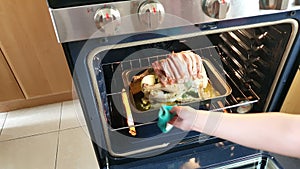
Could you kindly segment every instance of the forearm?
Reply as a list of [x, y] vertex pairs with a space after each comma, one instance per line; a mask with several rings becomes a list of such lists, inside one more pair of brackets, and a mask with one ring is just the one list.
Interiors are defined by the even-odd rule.
[[[300, 158], [300, 129], [299, 118], [300, 116], [296, 115], [289, 115], [281, 113], [271, 113], [249, 114], [227, 114], [223, 113], [218, 116], [204, 113], [198, 117], [200, 118], [204, 118], [206, 122], [199, 125], [195, 125], [194, 129], [202, 132], [208, 134], [228, 140], [245, 146], [264, 150]], [[199, 119], [196, 121], [200, 121]]]

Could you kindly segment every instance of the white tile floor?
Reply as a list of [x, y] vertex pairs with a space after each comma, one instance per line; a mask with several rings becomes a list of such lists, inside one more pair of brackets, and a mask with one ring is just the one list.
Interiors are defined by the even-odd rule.
[[0, 113], [0, 169], [99, 169], [96, 159], [86, 127], [79, 102], [77, 100], [65, 102], [12, 111], [10, 112]]

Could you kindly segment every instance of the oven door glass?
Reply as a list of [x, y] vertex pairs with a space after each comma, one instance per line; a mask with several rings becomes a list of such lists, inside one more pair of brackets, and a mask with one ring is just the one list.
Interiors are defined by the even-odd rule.
[[144, 168], [151, 169], [163, 168], [170, 169], [174, 169], [185, 168], [192, 169], [201, 168], [206, 169], [210, 168], [219, 169], [282, 169], [282, 167], [275, 158], [271, 156], [267, 153], [243, 147], [239, 145], [234, 144], [224, 141], [226, 142], [220, 142], [212, 146], [198, 146], [188, 150], [182, 150], [177, 152], [169, 153], [164, 154], [150, 158], [145, 159], [141, 159], [137, 161], [128, 163], [122, 163], [121, 165], [115, 164], [111, 164], [110, 168], [117, 169], [121, 168], [144, 169]]

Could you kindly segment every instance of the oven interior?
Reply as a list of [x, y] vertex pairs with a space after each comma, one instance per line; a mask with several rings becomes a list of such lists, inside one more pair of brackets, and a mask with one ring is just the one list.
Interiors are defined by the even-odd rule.
[[[163, 149], [170, 146], [180, 147], [190, 145], [199, 141], [199, 133], [195, 132], [191, 132], [187, 133], [174, 128], [169, 133], [163, 134], [157, 126], [157, 110], [142, 112], [136, 111], [131, 104], [132, 114], [135, 124], [137, 135], [133, 136], [129, 134], [129, 127], [127, 123], [126, 114], [122, 102], [122, 89], [124, 88], [128, 91], [124, 82], [123, 72], [127, 70], [131, 70], [144, 67], [149, 67], [153, 61], [163, 58], [169, 53], [187, 50], [191, 50], [210, 62], [230, 87], [232, 91], [227, 95], [217, 99], [210, 99], [189, 104], [191, 106], [197, 109], [213, 110], [222, 113], [238, 113], [241, 106], [251, 104], [251, 110], [247, 110], [248, 113], [267, 111], [266, 101], [270, 95], [270, 88], [274, 82], [277, 71], [289, 42], [293, 27], [291, 23], [279, 23], [279, 24], [241, 29], [234, 29], [230, 31], [207, 34], [184, 38], [144, 44], [126, 47], [108, 49], [100, 52], [93, 56], [92, 66], [94, 71], [96, 82], [96, 88], [95, 92], [99, 92], [102, 111], [100, 117], [104, 118], [105, 124], [102, 124], [107, 132], [106, 139], [111, 149], [108, 150], [112, 156], [133, 155], [143, 153], [147, 153], [144, 148], [160, 145], [158, 149]], [[210, 137], [204, 144], [217, 139]], [[120, 141], [120, 136], [127, 136], [122, 138]], [[155, 152], [155, 147], [152, 152]]]

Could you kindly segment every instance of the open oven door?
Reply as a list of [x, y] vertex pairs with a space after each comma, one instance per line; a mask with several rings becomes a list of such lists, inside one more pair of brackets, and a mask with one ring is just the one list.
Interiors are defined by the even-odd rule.
[[[215, 111], [222, 113], [250, 113], [274, 110], [274, 106], [279, 100], [275, 97], [280, 94], [280, 88], [287, 73], [287, 66], [296, 60], [295, 53], [299, 51], [294, 47], [296, 43], [295, 38], [299, 41], [298, 32], [298, 22], [293, 19], [284, 19], [279, 21], [258, 23], [173, 36], [157, 37], [156, 33], [142, 34], [147, 39], [130, 42], [134, 37], [120, 41], [113, 45], [99, 46], [99, 40], [94, 38], [81, 46], [84, 50], [80, 51], [74, 69], [74, 79], [82, 104], [90, 134], [102, 165], [111, 168], [161, 168], [178, 168], [190, 165], [206, 168], [281, 168], [274, 158], [264, 152], [243, 147], [217, 138], [211, 137], [195, 132], [185, 132], [175, 128], [168, 133], [162, 133], [157, 125], [158, 109], [155, 105], [152, 109], [140, 109], [130, 89], [130, 84], [133, 74], [143, 71], [145, 67], [150, 67], [153, 62], [165, 58], [170, 52], [192, 51], [202, 57], [213, 89], [218, 90], [219, 96], [183, 104], [196, 108]], [[134, 126], [128, 125], [128, 117], [122, 99], [124, 91], [129, 101]], [[129, 134], [131, 127], [135, 127], [136, 135]]]

